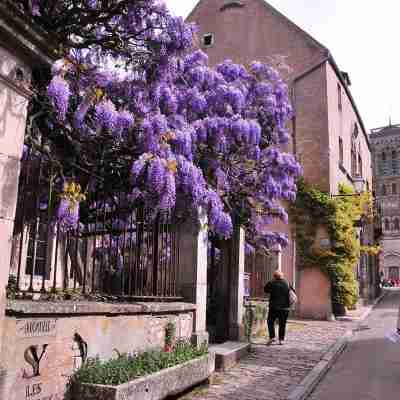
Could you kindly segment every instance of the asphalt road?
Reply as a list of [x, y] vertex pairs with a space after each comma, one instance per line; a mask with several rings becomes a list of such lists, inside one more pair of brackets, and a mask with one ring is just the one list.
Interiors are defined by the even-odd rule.
[[385, 334], [395, 329], [400, 301], [400, 290], [390, 290], [384, 299], [378, 305], [361, 325], [361, 329], [355, 333], [343, 354], [339, 358], [311, 395], [308, 400], [387, 400], [400, 398], [400, 344], [394, 344], [385, 339]]

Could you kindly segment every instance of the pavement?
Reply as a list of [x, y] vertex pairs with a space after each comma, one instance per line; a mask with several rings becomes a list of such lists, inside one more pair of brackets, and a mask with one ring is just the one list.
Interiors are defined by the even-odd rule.
[[274, 345], [266, 347], [266, 339], [253, 340], [252, 352], [236, 366], [226, 372], [215, 374], [210, 385], [199, 387], [179, 398], [179, 400], [286, 400], [289, 394], [293, 392], [305, 378], [321, 360], [328, 350], [334, 346], [338, 339], [343, 337], [348, 330], [356, 326], [356, 320], [344, 321], [319, 321], [289, 320], [287, 338], [284, 346]]
[[400, 290], [389, 290], [384, 298], [358, 327], [349, 341], [345, 350], [312, 393], [308, 400], [371, 400], [394, 399], [399, 398], [400, 388], [400, 344], [393, 344], [384, 338], [386, 334], [396, 329], [398, 310], [400, 302]]

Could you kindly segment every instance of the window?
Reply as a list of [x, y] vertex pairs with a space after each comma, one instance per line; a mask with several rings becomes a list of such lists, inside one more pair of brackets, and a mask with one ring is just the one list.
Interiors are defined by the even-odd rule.
[[392, 194], [397, 194], [397, 188], [396, 183], [392, 183]]
[[392, 173], [395, 175], [399, 173], [398, 166], [397, 153], [394, 149], [392, 152]]
[[353, 177], [357, 175], [357, 156], [355, 143], [353, 141], [351, 151], [351, 176], [353, 176]]
[[386, 196], [387, 192], [385, 184], [384, 186], [383, 184], [381, 192], [382, 196]]
[[343, 141], [342, 138], [339, 138], [339, 164], [342, 165], [343, 165], [344, 155], [343, 145]]
[[362, 161], [361, 155], [359, 153], [358, 160], [358, 172], [361, 177], [363, 176], [363, 172]]
[[354, 127], [353, 135], [356, 139], [358, 136], [359, 130], [357, 122], [356, 124], [355, 122]]
[[388, 219], [385, 219], [384, 225], [385, 223], [385, 229], [386, 231], [390, 231], [390, 224]]
[[205, 47], [209, 47], [213, 45], [214, 43], [214, 34], [210, 33], [206, 33], [208, 34], [203, 35], [203, 44]]
[[240, 7], [238, 8], [244, 7], [244, 5], [242, 1], [236, 0], [225, 0], [223, 5], [220, 9], [220, 11], [223, 11], [229, 8], [235, 8]]
[[342, 110], [342, 94], [341, 87], [340, 83], [337, 84], [338, 98], [338, 109], [341, 110]]
[[380, 174], [383, 175], [387, 175], [387, 163], [386, 158], [387, 160], [386, 153], [383, 151], [380, 156], [380, 158], [378, 161], [378, 169]]
[[400, 222], [398, 218], [395, 218], [394, 223], [394, 230], [399, 231], [400, 229]]

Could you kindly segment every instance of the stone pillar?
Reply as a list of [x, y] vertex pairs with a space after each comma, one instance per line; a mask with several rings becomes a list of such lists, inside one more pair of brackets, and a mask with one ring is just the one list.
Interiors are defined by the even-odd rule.
[[28, 67], [21, 63], [15, 55], [0, 46], [0, 350], [2, 342], [6, 302], [6, 288], [10, 265], [13, 231], [17, 199], [18, 183], [20, 167], [20, 160], [22, 153], [26, 121], [26, 115], [29, 96], [29, 92], [15, 80], [17, 70], [25, 81], [29, 81], [30, 72]]
[[245, 259], [245, 236], [243, 228], [237, 227], [234, 231], [232, 238], [221, 242], [221, 267], [218, 274], [218, 294], [217, 327], [217, 341], [232, 340], [236, 341], [245, 340], [245, 335], [243, 323], [244, 303], [244, 281]]
[[229, 275], [230, 277], [229, 282], [230, 286], [229, 291], [229, 340], [245, 340], [245, 335], [243, 323], [244, 307], [244, 282], [245, 260], [245, 233], [243, 228], [239, 227], [235, 229], [233, 237], [231, 241], [232, 249], [232, 258], [229, 267]]
[[199, 212], [199, 221], [188, 220], [179, 225], [179, 245], [180, 249], [178, 286], [181, 294], [186, 301], [196, 305], [196, 310], [194, 318], [194, 324], [192, 341], [196, 346], [208, 341], [208, 335], [206, 327], [207, 286], [207, 260], [208, 240], [207, 217], [201, 209]]

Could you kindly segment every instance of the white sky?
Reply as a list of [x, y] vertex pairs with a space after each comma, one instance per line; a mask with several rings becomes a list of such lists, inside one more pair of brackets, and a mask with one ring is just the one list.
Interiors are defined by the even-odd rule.
[[[387, 124], [391, 115], [393, 123], [400, 123], [400, 99], [398, 94], [400, 90], [400, 51], [399, 47], [400, 31], [400, 0], [268, 0], [271, 4], [305, 30], [330, 50], [338, 64], [340, 69], [349, 73], [352, 83], [351, 90], [367, 129], [383, 126]], [[186, 17], [198, 0], [164, 0], [170, 9], [176, 14]]]

